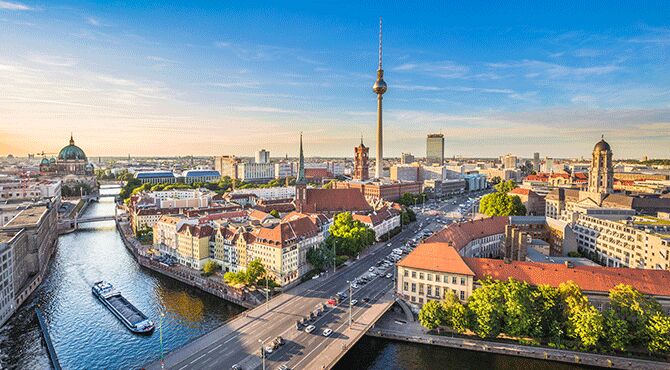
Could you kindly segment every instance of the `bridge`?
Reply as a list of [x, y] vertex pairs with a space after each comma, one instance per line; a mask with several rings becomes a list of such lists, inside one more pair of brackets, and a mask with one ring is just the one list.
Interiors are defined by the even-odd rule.
[[108, 215], [110, 216], [101, 216], [87, 217], [77, 218], [74, 220], [75, 224], [87, 223], [91, 222], [106, 221], [114, 220], [117, 218], [113, 215]]
[[[352, 290], [350, 296], [359, 302], [350, 307], [348, 298], [334, 307], [326, 305], [325, 311], [310, 323], [317, 328], [311, 333], [296, 329], [296, 321], [307, 316], [337, 293], [349, 291], [349, 281], [368, 273], [369, 269], [393, 249], [402, 245], [402, 241], [412, 237], [415, 230], [406, 230], [396, 236], [390, 244], [380, 244], [370, 248], [367, 254], [347, 267], [301, 284], [275, 297], [267, 303], [239, 315], [222, 326], [165, 356], [162, 365], [160, 360], [147, 365], [145, 369], [229, 369], [236, 364], [242, 369], [275, 368], [285, 364], [289, 369], [326, 369], [334, 366], [394, 303], [393, 291], [394, 279], [385, 277], [386, 273], [393, 273], [393, 269], [388, 269], [364, 285]], [[265, 356], [261, 356], [261, 346], [280, 335], [286, 343]], [[322, 331], [327, 328], [332, 330], [331, 336], [324, 336]]]

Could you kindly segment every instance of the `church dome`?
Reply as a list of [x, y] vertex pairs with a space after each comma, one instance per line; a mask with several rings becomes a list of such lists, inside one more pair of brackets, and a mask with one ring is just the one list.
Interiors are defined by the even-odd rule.
[[598, 151], [611, 151], [611, 148], [609, 144], [603, 139], [602, 139], [595, 145], [594, 150], [594, 152]]
[[40, 165], [49, 165], [49, 159], [48, 159], [45, 157], [43, 157], [40, 163]]
[[60, 150], [58, 157], [59, 160], [87, 160], [86, 156], [83, 150], [74, 144], [74, 141], [71, 135], [70, 144]]

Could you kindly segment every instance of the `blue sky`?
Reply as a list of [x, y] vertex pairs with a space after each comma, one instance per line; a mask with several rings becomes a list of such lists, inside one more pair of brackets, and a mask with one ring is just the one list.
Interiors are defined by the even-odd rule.
[[375, 97], [371, 90], [377, 65], [378, 17], [384, 18], [384, 70], [389, 89], [385, 96], [385, 154], [396, 156], [403, 152], [425, 155], [425, 135], [436, 131], [446, 134], [446, 156], [495, 156], [506, 153], [560, 157], [585, 157], [603, 133], [618, 157], [668, 157], [670, 134], [670, 2], [542, 2], [514, 2], [514, 6], [497, 2], [429, 3], [371, 2], [339, 3], [313, 2], [182, 2], [98, 1], [0, 1], [0, 154], [59, 150], [73, 130], [77, 143], [91, 155], [212, 155], [227, 154], [250, 155], [263, 146], [275, 155], [295, 155], [298, 132], [304, 131], [307, 154], [351, 156], [361, 134], [374, 151]]

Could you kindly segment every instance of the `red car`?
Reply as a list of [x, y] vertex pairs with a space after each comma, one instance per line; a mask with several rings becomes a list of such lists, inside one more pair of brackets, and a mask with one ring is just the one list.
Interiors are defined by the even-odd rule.
[[330, 298], [327, 302], [327, 304], [334, 306], [338, 303], [337, 302], [336, 299], [332, 298]]

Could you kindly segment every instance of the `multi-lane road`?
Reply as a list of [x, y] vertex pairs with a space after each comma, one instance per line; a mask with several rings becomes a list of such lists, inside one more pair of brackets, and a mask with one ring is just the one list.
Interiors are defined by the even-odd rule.
[[[316, 366], [317, 360], [330, 346], [339, 341], [337, 345], [344, 346], [348, 337], [344, 332], [349, 326], [349, 299], [342, 300], [336, 307], [327, 305], [323, 313], [312, 322], [316, 329], [311, 333], [296, 329], [296, 321], [308, 315], [337, 293], [349, 291], [349, 282], [363, 275], [394, 249], [402, 246], [405, 241], [414, 237], [417, 232], [417, 226], [422, 223], [431, 230], [441, 227], [432, 216], [430, 224], [425, 222], [425, 216], [419, 212], [416, 222], [408, 227], [390, 241], [377, 244], [366, 251], [358, 260], [334, 273], [332, 271], [317, 279], [308, 281], [277, 296], [265, 304], [248, 311], [213, 331], [166, 356], [164, 362], [165, 368], [181, 370], [190, 369], [231, 369], [235, 364], [241, 369], [262, 368], [261, 346], [281, 335], [285, 343], [265, 357], [265, 366], [269, 369], [276, 369], [283, 365], [290, 369], [322, 368]], [[389, 301], [393, 283], [392, 279], [386, 278], [384, 274], [393, 271], [393, 267], [353, 291], [352, 298], [360, 301], [351, 308], [354, 323], [374, 306]], [[439, 208], [442, 212], [457, 208], [452, 201], [459, 203], [467, 198], [459, 197], [445, 202]], [[158, 369], [162, 366], [158, 361], [148, 365], [146, 369]], [[334, 332], [328, 338], [322, 334], [327, 327]], [[345, 351], [344, 347], [336, 351]]]

